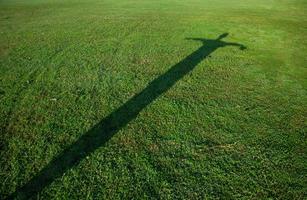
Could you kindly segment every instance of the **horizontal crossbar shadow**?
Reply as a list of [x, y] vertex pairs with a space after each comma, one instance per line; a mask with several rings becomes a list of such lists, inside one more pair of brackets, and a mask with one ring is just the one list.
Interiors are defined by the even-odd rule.
[[129, 122], [136, 118], [139, 113], [143, 109], [172, 87], [175, 83], [196, 67], [200, 62], [216, 50], [216, 49], [227, 46], [237, 46], [241, 49], [246, 49], [243, 45], [235, 43], [228, 43], [221, 40], [229, 35], [225, 32], [216, 39], [190, 38], [185, 38], [202, 42], [202, 46], [181, 61], [170, 68], [167, 72], [150, 82], [146, 88], [134, 96], [124, 104], [109, 115], [80, 137], [76, 142], [72, 144], [53, 160], [25, 185], [15, 191], [8, 199], [18, 198], [19, 199], [26, 199], [35, 195], [57, 178], [60, 177], [68, 170], [79, 163], [79, 162], [98, 148], [105, 144], [108, 140], [122, 128], [126, 126]]

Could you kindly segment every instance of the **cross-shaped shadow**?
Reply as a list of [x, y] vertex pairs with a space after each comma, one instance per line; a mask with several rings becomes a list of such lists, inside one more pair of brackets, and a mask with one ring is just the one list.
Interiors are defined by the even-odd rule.
[[227, 46], [236, 46], [243, 50], [247, 47], [240, 44], [234, 43], [228, 43], [221, 40], [229, 35], [225, 32], [216, 39], [190, 38], [185, 39], [198, 41], [202, 42], [202, 46], [181, 61], [170, 68], [167, 72], [150, 82], [147, 87], [133, 97], [93, 127], [87, 132], [82, 135], [78, 140], [67, 148], [58, 156], [54, 159], [25, 185], [16, 190], [8, 199], [18, 198], [19, 199], [26, 199], [35, 195], [57, 178], [62, 176], [64, 172], [76, 165], [87, 156], [103, 145], [115, 134], [122, 128], [126, 126], [130, 122], [147, 106], [168, 90], [178, 81], [197, 66], [200, 62], [216, 50], [216, 49]]

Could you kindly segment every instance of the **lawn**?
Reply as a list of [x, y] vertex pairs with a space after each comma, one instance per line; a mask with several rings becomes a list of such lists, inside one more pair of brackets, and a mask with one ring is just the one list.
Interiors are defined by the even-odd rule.
[[307, 199], [307, 192], [307, 4], [305, 0], [1, 0], [0, 6], [0, 199], [233, 199]]

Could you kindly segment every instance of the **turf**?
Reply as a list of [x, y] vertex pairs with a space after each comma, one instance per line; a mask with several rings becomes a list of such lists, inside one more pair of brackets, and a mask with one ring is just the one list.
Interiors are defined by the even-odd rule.
[[0, 149], [0, 199], [10, 198], [57, 199], [199, 199], [307, 199], [307, 107], [306, 79], [307, 49], [307, 0], [301, 0], [129, 0], [60, 0], [11, 0], [0, 2]]

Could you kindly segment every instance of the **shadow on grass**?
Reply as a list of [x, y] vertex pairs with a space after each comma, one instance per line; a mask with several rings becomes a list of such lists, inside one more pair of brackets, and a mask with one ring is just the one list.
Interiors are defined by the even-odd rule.
[[196, 67], [200, 62], [220, 47], [231, 46], [239, 46], [243, 51], [246, 47], [240, 44], [224, 42], [221, 40], [229, 35], [225, 32], [216, 39], [190, 38], [185, 39], [198, 41], [202, 42], [202, 46], [181, 61], [170, 68], [167, 72], [150, 82], [146, 88], [134, 96], [124, 104], [109, 115], [80, 137], [76, 142], [72, 144], [53, 160], [25, 185], [15, 191], [8, 199], [18, 198], [19, 199], [25, 199], [37, 194], [57, 178], [60, 177], [68, 170], [79, 163], [79, 162], [98, 148], [102, 146], [115, 134], [122, 128], [126, 126], [129, 122], [136, 118], [139, 113], [143, 109], [172, 87], [175, 83]]

